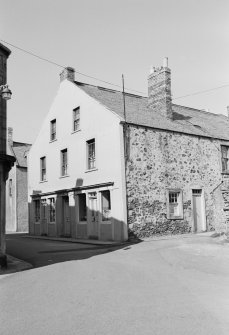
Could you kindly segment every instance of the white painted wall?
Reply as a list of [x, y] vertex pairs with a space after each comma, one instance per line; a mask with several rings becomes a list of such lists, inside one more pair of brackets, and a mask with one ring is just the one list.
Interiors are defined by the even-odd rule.
[[[87, 94], [73, 83], [65, 79], [60, 85], [59, 90], [37, 138], [29, 153], [28, 160], [28, 166], [29, 202], [31, 202], [30, 195], [37, 191], [44, 193], [64, 189], [68, 189], [76, 186], [77, 180], [83, 179], [83, 186], [110, 182], [114, 182], [112, 198], [112, 215], [116, 220], [126, 221], [126, 210], [123, 146], [122, 124], [120, 125], [121, 118], [116, 114], [109, 110]], [[96, 146], [96, 171], [87, 171], [86, 141], [95, 138]], [[60, 150], [68, 148], [68, 177], [61, 177]], [[80, 106], [80, 131], [73, 133], [73, 109]], [[40, 158], [46, 155], [46, 166], [47, 182], [40, 182]], [[57, 140], [50, 143], [50, 121], [56, 118], [57, 126]]]

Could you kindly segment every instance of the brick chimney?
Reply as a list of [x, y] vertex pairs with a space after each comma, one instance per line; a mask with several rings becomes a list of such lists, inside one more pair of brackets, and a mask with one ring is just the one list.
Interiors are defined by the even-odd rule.
[[12, 127], [8, 127], [8, 142], [11, 147], [13, 144], [13, 128]]
[[171, 71], [168, 67], [168, 58], [164, 58], [163, 66], [159, 68], [152, 68], [149, 75], [148, 80], [148, 107], [156, 112], [160, 111], [160, 114], [165, 116], [167, 118], [172, 119], [172, 105], [171, 82]]
[[60, 74], [60, 82], [61, 82], [66, 79], [73, 82], [75, 81], [75, 69], [71, 67], [67, 67], [65, 68], [64, 68], [62, 72]]

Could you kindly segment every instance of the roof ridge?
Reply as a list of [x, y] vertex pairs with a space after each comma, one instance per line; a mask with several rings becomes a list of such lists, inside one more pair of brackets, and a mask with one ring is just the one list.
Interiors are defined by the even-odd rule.
[[213, 115], [217, 117], [220, 116], [226, 117], [226, 116], [222, 114], [218, 114], [210, 112], [203, 110], [198, 109], [196, 108], [185, 106], [172, 103], [172, 105], [177, 106], [191, 110], [193, 110], [197, 111], [201, 113]]

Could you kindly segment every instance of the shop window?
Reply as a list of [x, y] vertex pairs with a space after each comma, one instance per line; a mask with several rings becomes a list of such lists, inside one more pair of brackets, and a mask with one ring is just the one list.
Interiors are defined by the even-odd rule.
[[80, 222], [85, 221], [87, 221], [87, 213], [86, 198], [86, 194], [80, 194], [78, 195], [79, 205], [79, 220]]
[[101, 191], [101, 195], [102, 209], [102, 221], [106, 221], [110, 219], [111, 209], [110, 190], [106, 190], [105, 191]]
[[40, 222], [40, 200], [34, 200], [34, 212], [35, 222]]
[[49, 198], [49, 222], [53, 223], [55, 222], [56, 210], [55, 202], [55, 198]]

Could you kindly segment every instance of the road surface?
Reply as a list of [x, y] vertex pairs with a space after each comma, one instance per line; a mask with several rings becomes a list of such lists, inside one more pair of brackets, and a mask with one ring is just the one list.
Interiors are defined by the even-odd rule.
[[213, 239], [204, 235], [185, 238], [180, 237], [171, 239], [149, 240], [111, 252], [84, 259], [62, 262], [14, 274], [0, 278], [0, 334], [9, 335], [76, 335], [137, 335], [141, 334], [162, 335], [229, 335], [229, 245], [216, 243]]

